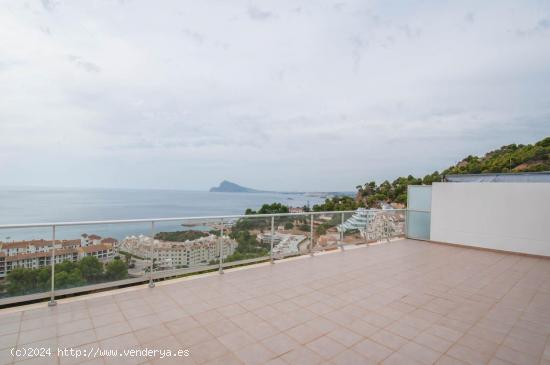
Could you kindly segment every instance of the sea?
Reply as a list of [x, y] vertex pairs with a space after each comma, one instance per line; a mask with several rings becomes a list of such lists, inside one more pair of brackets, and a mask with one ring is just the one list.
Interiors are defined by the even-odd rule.
[[[65, 188], [27, 188], [10, 187], [0, 189], [0, 225], [31, 223], [39, 223], [159, 218], [217, 216], [243, 214], [248, 207], [257, 211], [263, 204], [277, 202], [294, 207], [311, 206], [325, 200], [323, 196], [300, 194], [266, 193], [232, 193], [174, 190], [136, 189], [87, 189]], [[151, 223], [133, 223], [131, 224], [106, 224], [83, 226], [56, 227], [56, 239], [77, 239], [83, 234], [96, 234], [102, 237], [113, 237], [120, 240], [129, 235], [151, 235]], [[0, 241], [7, 242], [17, 240], [52, 239], [52, 228], [26, 228], [24, 229], [0, 229]], [[155, 223], [155, 231], [172, 231], [190, 229], [184, 221]]]

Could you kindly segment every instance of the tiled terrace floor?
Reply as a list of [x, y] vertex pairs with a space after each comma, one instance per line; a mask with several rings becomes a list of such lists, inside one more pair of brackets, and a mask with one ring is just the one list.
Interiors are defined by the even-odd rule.
[[404, 240], [387, 244], [289, 261], [190, 280], [166, 283], [153, 289], [141, 288], [63, 303], [54, 308], [42, 307], [15, 313], [11, 310], [0, 311], [0, 364], [13, 363], [8, 350], [12, 347], [53, 347], [190, 349], [190, 357], [173, 359], [103, 357], [90, 360], [70, 358], [16, 358], [23, 364], [74, 363], [101, 364], [105, 363], [252, 364], [417, 364], [550, 364], [550, 260]]

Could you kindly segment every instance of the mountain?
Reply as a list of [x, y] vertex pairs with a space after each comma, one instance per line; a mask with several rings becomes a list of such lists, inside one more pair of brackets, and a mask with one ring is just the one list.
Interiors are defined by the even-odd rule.
[[213, 192], [222, 192], [243, 193], [260, 193], [265, 192], [267, 191], [263, 191], [245, 187], [229, 181], [225, 180], [220, 183], [218, 187], [213, 187], [208, 191]]
[[303, 194], [309, 196], [316, 197], [339, 196], [354, 196], [356, 192], [301, 192], [283, 191], [279, 191], [259, 190], [246, 187], [237, 184], [226, 180], [224, 180], [218, 185], [220, 186], [210, 188], [209, 192], [219, 192], [242, 193], [264, 193], [285, 194], [298, 195]]

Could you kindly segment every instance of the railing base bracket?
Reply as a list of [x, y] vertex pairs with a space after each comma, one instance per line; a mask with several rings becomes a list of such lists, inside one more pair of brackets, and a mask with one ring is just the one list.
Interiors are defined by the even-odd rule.
[[48, 307], [53, 307], [57, 305], [57, 302], [54, 300], [50, 300], [48, 303]]

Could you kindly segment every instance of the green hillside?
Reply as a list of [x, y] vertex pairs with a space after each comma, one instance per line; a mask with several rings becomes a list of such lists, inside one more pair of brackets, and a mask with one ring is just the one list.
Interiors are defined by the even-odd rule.
[[543, 171], [550, 171], [550, 137], [546, 137], [537, 143], [524, 145], [520, 144], [510, 144], [489, 152], [482, 156], [468, 156], [456, 164], [440, 172], [436, 171], [421, 178], [410, 175], [406, 177], [400, 177], [391, 182], [387, 180], [379, 184], [373, 181], [356, 186], [357, 192], [356, 198], [336, 197], [332, 199], [327, 199], [325, 203], [315, 206], [313, 210], [340, 210], [355, 209], [359, 207], [377, 208], [383, 202], [406, 204], [407, 198], [407, 185], [430, 185], [434, 182], [442, 180], [445, 175], [456, 174], [501, 173], [509, 173]]
[[513, 144], [500, 147], [500, 149], [489, 152], [482, 157], [472, 156], [467, 157], [457, 164], [444, 171], [442, 175], [453, 174], [499, 173], [545, 171], [550, 170], [550, 136], [534, 144], [520, 145]]
[[356, 187], [358, 192], [356, 201], [370, 207], [376, 207], [382, 202], [400, 203], [405, 204], [407, 199], [407, 185], [418, 185], [422, 184], [430, 185], [435, 181], [441, 181], [445, 175], [456, 174], [499, 173], [511, 173], [541, 171], [550, 171], [550, 137], [546, 137], [537, 143], [524, 145], [520, 144], [510, 144], [489, 152], [480, 157], [470, 155], [455, 165], [446, 169], [441, 173], [437, 171], [422, 178], [416, 178], [410, 175], [406, 177], [399, 177], [392, 182], [386, 181], [378, 185], [373, 181]]

